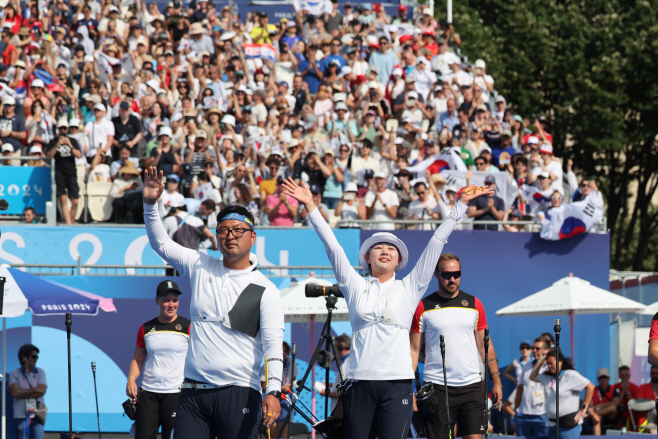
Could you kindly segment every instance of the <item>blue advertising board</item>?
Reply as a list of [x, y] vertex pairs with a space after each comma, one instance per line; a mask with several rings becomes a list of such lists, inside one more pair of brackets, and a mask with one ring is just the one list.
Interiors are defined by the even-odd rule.
[[9, 209], [3, 213], [15, 215], [23, 213], [25, 207], [33, 207], [39, 215], [45, 215], [45, 203], [51, 200], [51, 169], [48, 167], [22, 167], [4, 166], [0, 168], [0, 199], [4, 199], [8, 201], [9, 205]]

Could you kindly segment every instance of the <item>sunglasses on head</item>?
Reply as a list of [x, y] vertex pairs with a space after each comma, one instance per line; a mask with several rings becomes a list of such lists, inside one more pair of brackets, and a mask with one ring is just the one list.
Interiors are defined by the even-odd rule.
[[440, 272], [438, 273], [440, 277], [446, 280], [449, 280], [453, 278], [458, 280], [461, 276], [461, 271], [452, 271], [450, 272]]

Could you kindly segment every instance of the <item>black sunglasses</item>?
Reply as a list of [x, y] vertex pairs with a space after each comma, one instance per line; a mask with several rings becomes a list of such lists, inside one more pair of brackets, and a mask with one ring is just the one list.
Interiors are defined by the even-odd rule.
[[37, 355], [31, 355], [30, 358], [36, 360], [40, 357]]
[[453, 271], [451, 272], [439, 272], [440, 277], [446, 280], [449, 280], [453, 278], [458, 280], [461, 276], [461, 271]]

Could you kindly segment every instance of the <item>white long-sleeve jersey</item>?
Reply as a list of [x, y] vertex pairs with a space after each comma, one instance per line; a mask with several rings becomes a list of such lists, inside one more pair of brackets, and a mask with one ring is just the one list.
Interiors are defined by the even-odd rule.
[[[144, 205], [144, 217], [147, 233], [151, 246], [156, 253], [175, 268], [181, 275], [189, 278], [192, 292], [190, 311], [191, 322], [189, 346], [185, 362], [185, 378], [220, 386], [233, 385], [261, 390], [259, 372], [264, 357], [281, 360], [268, 362], [269, 378], [266, 391], [280, 390], [282, 371], [282, 348], [284, 324], [283, 309], [280, 293], [276, 286], [257, 270], [257, 260], [254, 254], [250, 255], [251, 268], [243, 270], [227, 269], [221, 260], [200, 252], [182, 247], [170, 239], [160, 219], [157, 205]], [[229, 314], [240, 294], [250, 283], [265, 287], [260, 304], [260, 328], [255, 338], [227, 327], [219, 319]], [[202, 321], [203, 317], [212, 321]]]

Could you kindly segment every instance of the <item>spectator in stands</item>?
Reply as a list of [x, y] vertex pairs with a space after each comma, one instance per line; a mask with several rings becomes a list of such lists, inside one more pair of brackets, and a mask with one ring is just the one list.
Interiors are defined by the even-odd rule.
[[[396, 219], [399, 201], [397, 194], [386, 187], [387, 177], [385, 173], [380, 171], [374, 174], [375, 189], [366, 193], [365, 198], [366, 215], [366, 219], [378, 221], [384, 221]], [[395, 230], [395, 223], [380, 222], [372, 225], [371, 229], [382, 230]]]
[[593, 399], [593, 403], [588, 412], [593, 425], [593, 434], [598, 436], [602, 433], [601, 425], [604, 423], [608, 424], [613, 421], [618, 417], [618, 406], [620, 402], [620, 393], [619, 388], [609, 385], [610, 377], [608, 368], [600, 368], [597, 372], [597, 379], [599, 384], [594, 391]]
[[[424, 181], [420, 181], [414, 184], [414, 190], [419, 199], [411, 202], [409, 206], [408, 215], [406, 219], [413, 220], [437, 220], [441, 218], [440, 209], [436, 199], [430, 193], [429, 184]], [[436, 228], [436, 224], [427, 223], [414, 225], [413, 229], [418, 230], [432, 230]]]
[[119, 116], [112, 118], [115, 133], [113, 141], [113, 157], [117, 157], [119, 149], [125, 146], [129, 148], [131, 157], [139, 157], [138, 145], [143, 136], [142, 131], [142, 126], [138, 117], [131, 114], [130, 105], [127, 101], [121, 101], [119, 108]]
[[29, 150], [29, 155], [34, 158], [27, 161], [23, 166], [36, 167], [43, 167], [48, 165], [44, 161], [45, 156], [43, 153], [43, 146], [36, 144], [31, 146]]
[[549, 144], [544, 144], [540, 146], [539, 155], [533, 154], [529, 159], [531, 171], [528, 177], [528, 184], [533, 183], [542, 172], [548, 172], [551, 180], [551, 187], [563, 194], [563, 178], [562, 163], [556, 160], [553, 154], [553, 147]]
[[[506, 211], [504, 216], [502, 220], [503, 222], [508, 221], [522, 221], [523, 216], [519, 209], [514, 206], [510, 206]], [[526, 232], [526, 229], [524, 225], [516, 224], [504, 224], [503, 227], [504, 230], [510, 232]]]
[[[26, 140], [27, 136], [25, 122], [23, 117], [16, 115], [16, 101], [13, 97], [5, 96], [2, 100], [2, 116], [0, 116], [0, 143], [3, 145], [11, 145], [13, 150], [11, 156], [21, 156], [21, 143]], [[20, 166], [20, 161], [13, 160], [9, 164], [13, 166]], [[2, 150], [4, 156], [7, 148]]]
[[[320, 209], [319, 211], [325, 221], [329, 221], [329, 210], [326, 204], [321, 202], [322, 197], [320, 188], [316, 185], [311, 185], [310, 188], [313, 198], [315, 205]], [[309, 226], [306, 217], [307, 217], [307, 213], [303, 205], [300, 206], [299, 215], [303, 226]]]
[[287, 197], [283, 192], [283, 187], [281, 183], [284, 177], [280, 176], [277, 179], [277, 190], [274, 194], [267, 196], [263, 213], [266, 214], [272, 226], [293, 226], [298, 209], [298, 202], [291, 197]]
[[198, 184], [193, 191], [193, 197], [198, 200], [203, 201], [207, 199], [211, 199], [217, 203], [221, 202], [222, 200], [221, 194], [211, 181], [210, 177], [204, 170], [198, 174], [197, 178]]
[[583, 200], [592, 193], [594, 193], [599, 201], [599, 204], [603, 205], [602, 196], [593, 178], [583, 178], [579, 185], [575, 175], [572, 170], [573, 162], [570, 158], [567, 162], [567, 175], [566, 175], [570, 190], [572, 201], [576, 202]]
[[[469, 207], [467, 214], [468, 218], [474, 218], [475, 222], [473, 226], [473, 230], [498, 230], [498, 226], [494, 224], [483, 225], [481, 224], [477, 224], [477, 221], [500, 221], [503, 219], [505, 210], [503, 200], [493, 193], [487, 197], [477, 197]], [[494, 177], [490, 175], [485, 178], [485, 187], [496, 189], [496, 181]]]
[[335, 209], [343, 193], [342, 185], [344, 181], [344, 175], [342, 169], [336, 165], [335, 158], [335, 152], [330, 147], [324, 151], [324, 157], [318, 163], [325, 179], [324, 190], [322, 196], [326, 206], [329, 209]]
[[358, 200], [358, 187], [354, 182], [350, 182], [345, 185], [345, 189], [342, 196], [337, 205], [335, 211], [335, 216], [339, 217], [341, 221], [340, 228], [360, 228], [359, 224], [354, 222], [344, 222], [347, 221], [356, 220], [365, 217], [365, 206], [362, 200]]
[[[499, 148], [493, 148], [492, 152], [494, 165], [500, 166], [510, 164], [512, 156], [521, 152], [512, 147], [512, 132], [509, 130], [504, 130], [501, 135], [501, 143]], [[501, 160], [505, 160], [505, 163], [501, 163]]]
[[630, 381], [631, 375], [629, 366], [623, 365], [618, 368], [618, 374], [619, 382], [613, 386], [619, 389], [619, 395], [620, 403], [623, 408], [620, 407], [623, 414], [627, 409], [627, 404], [630, 399], [634, 399], [638, 397], [639, 391], [639, 387], [635, 384]]
[[159, 210], [161, 218], [168, 216], [171, 206], [179, 207], [184, 200], [184, 196], [178, 191], [179, 187], [180, 177], [175, 174], [171, 174], [166, 177], [166, 183], [165, 188], [158, 202]]
[[398, 58], [390, 47], [388, 38], [384, 37], [379, 37], [379, 50], [371, 53], [369, 62], [370, 66], [376, 67], [378, 81], [386, 85], [394, 68], [399, 62]]
[[158, 171], [162, 171], [165, 175], [175, 174], [182, 175], [182, 162], [180, 156], [176, 151], [172, 141], [173, 134], [171, 128], [167, 127], [163, 127], [159, 129], [158, 138], [158, 142], [156, 147], [152, 149], [150, 156], [146, 161], [146, 166], [156, 166]]
[[115, 221], [120, 224], [127, 222], [127, 213], [131, 211], [133, 218], [133, 223], [138, 224], [143, 223], [143, 210], [142, 195], [143, 183], [140, 177], [140, 173], [136, 168], [134, 162], [127, 160], [118, 171], [119, 176], [114, 181], [109, 195], [113, 198], [112, 204]]
[[260, 223], [259, 219], [258, 210], [258, 206], [254, 200], [248, 186], [242, 183], [238, 183], [233, 189], [235, 196], [235, 202], [231, 203], [231, 205], [239, 205], [246, 208], [254, 217], [256, 225]]
[[123, 145], [118, 149], [118, 153], [117, 155], [118, 159], [114, 160], [110, 166], [110, 174], [113, 181], [119, 176], [119, 169], [124, 166], [127, 161], [131, 161], [135, 164], [135, 168], [141, 175], [141, 169], [139, 166], [139, 160], [135, 157], [131, 157], [131, 150], [129, 146]]
[[[12, 157], [14, 154], [13, 150], [13, 146], [11, 144], [7, 143], [8, 144], [2, 144], [1, 150], [3, 158], [4, 157]], [[13, 160], [2, 160], [0, 163], [1, 166], [18, 166], [14, 163], [17, 161]]]
[[[46, 158], [49, 163], [54, 157], [55, 163], [55, 179], [57, 194], [63, 218], [66, 224], [73, 224], [75, 220], [78, 205], [79, 189], [75, 158], [83, 157], [76, 139], [65, 135], [61, 135], [52, 139], [47, 148]], [[70, 201], [71, 207], [67, 208], [67, 200]]]
[[[353, 178], [363, 169], [369, 169], [376, 173], [380, 170], [380, 162], [372, 156], [373, 145], [371, 141], [365, 138], [362, 143], [360, 148], [358, 157], [352, 156], [352, 162], [351, 171]], [[363, 181], [360, 182], [363, 186]]]
[[186, 248], [198, 251], [200, 243], [206, 239], [210, 239], [211, 245], [210, 250], [218, 250], [216, 238], [213, 232], [209, 230], [200, 218], [190, 215], [186, 210], [186, 206], [171, 206], [171, 214], [163, 220], [163, 225], [170, 238], [178, 244]]
[[88, 122], [85, 126], [85, 131], [90, 140], [90, 148], [86, 158], [91, 162], [96, 155], [97, 151], [101, 149], [105, 152], [105, 156], [111, 158], [112, 154], [110, 147], [113, 143], [115, 134], [114, 125], [111, 121], [106, 118], [106, 106], [100, 103], [94, 105], [93, 110], [95, 118], [93, 121]]
[[87, 176], [87, 182], [111, 182], [110, 167], [106, 163], [106, 155], [104, 150], [101, 148], [96, 150], [96, 154], [92, 160], [88, 169]]
[[24, 218], [25, 223], [30, 224], [35, 224], [39, 223], [39, 222], [36, 217], [36, 210], [32, 207], [26, 207], [23, 212]]
[[456, 125], [460, 124], [460, 121], [458, 117], [457, 112], [456, 104], [455, 100], [451, 98], [447, 100], [447, 111], [439, 116], [438, 124], [437, 129], [440, 132], [443, 128], [447, 128], [448, 130], [452, 131]]

